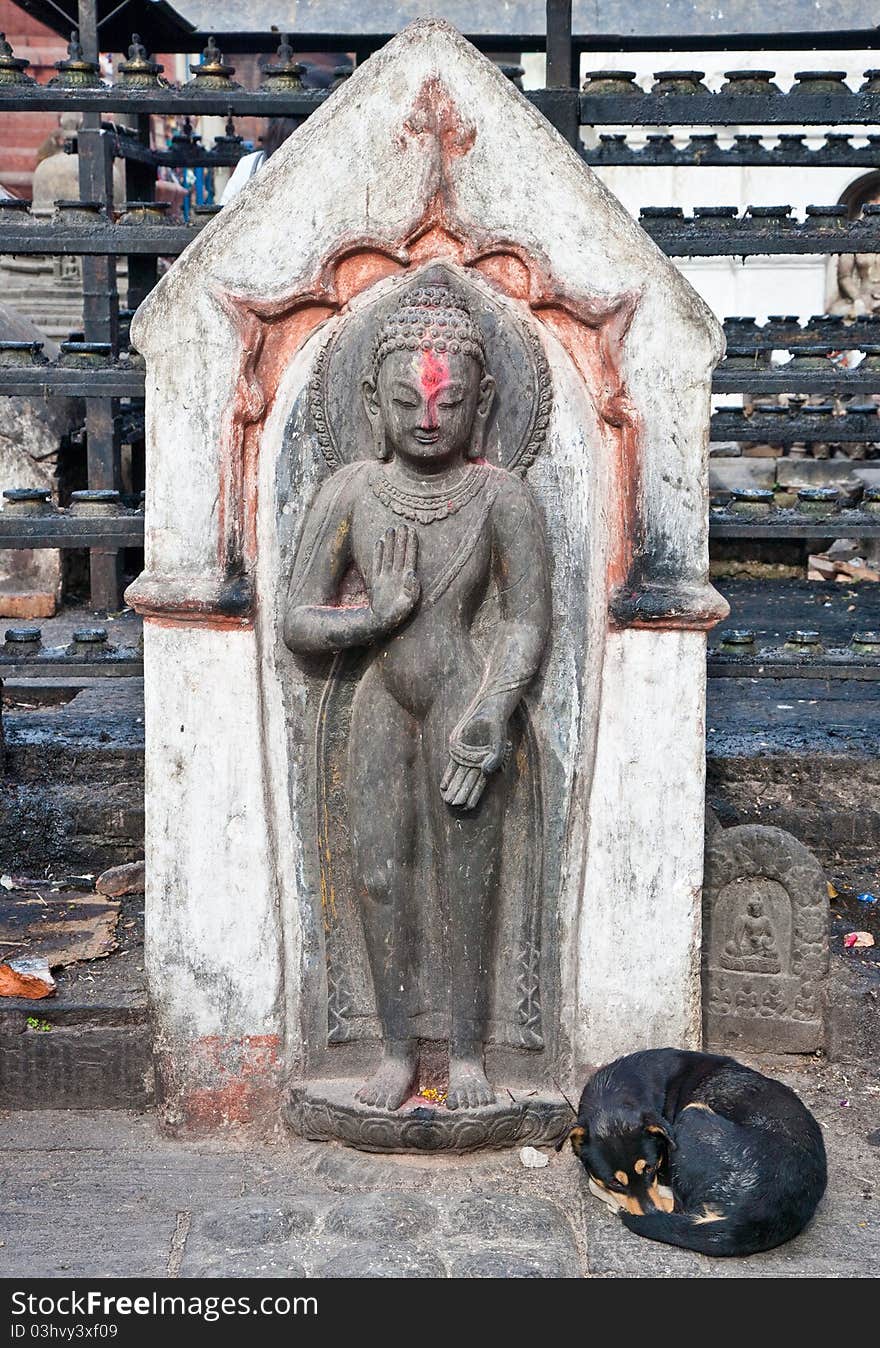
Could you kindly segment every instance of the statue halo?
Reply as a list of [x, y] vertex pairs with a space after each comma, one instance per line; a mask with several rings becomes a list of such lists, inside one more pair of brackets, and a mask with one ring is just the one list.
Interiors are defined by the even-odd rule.
[[406, 276], [378, 284], [368, 296], [340, 319], [316, 358], [309, 386], [309, 416], [320, 452], [331, 470], [372, 455], [372, 434], [361, 399], [351, 397], [352, 379], [372, 378], [387, 351], [441, 341], [472, 354], [495, 379], [498, 390], [488, 428], [484, 453], [489, 461], [513, 471], [525, 472], [543, 447], [549, 422], [552, 398], [550, 372], [539, 335], [532, 324], [523, 320], [485, 284], [476, 284], [465, 272], [450, 264], [433, 262]]

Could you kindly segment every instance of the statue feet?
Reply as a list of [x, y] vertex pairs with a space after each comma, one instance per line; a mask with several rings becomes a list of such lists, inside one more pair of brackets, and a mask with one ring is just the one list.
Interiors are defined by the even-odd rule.
[[448, 1087], [446, 1105], [449, 1110], [479, 1108], [494, 1104], [496, 1097], [478, 1058], [450, 1058]]
[[378, 1070], [356, 1093], [356, 1099], [367, 1105], [390, 1111], [397, 1110], [410, 1094], [416, 1082], [417, 1056], [414, 1050], [408, 1046], [386, 1046]]

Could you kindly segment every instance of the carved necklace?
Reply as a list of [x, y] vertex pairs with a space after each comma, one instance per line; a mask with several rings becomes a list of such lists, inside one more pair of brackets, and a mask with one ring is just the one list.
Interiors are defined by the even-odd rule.
[[482, 490], [488, 477], [488, 471], [485, 464], [472, 464], [454, 486], [446, 485], [439, 490], [425, 491], [408, 490], [393, 482], [381, 471], [371, 478], [371, 487], [376, 497], [396, 514], [421, 524], [427, 525], [456, 513]]

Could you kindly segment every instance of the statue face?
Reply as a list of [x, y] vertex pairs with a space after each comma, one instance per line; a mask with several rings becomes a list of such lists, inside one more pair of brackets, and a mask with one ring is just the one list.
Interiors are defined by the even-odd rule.
[[386, 446], [393, 454], [415, 462], [447, 461], [465, 455], [471, 443], [477, 415], [488, 415], [494, 391], [494, 381], [483, 373], [477, 361], [469, 355], [458, 353], [401, 350], [391, 352], [382, 362], [376, 387], [369, 380], [364, 384], [368, 411], [384, 432]]

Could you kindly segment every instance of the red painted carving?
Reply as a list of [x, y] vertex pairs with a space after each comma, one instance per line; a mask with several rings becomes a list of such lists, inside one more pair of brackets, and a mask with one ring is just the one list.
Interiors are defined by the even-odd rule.
[[441, 80], [433, 75], [424, 81], [413, 105], [412, 111], [403, 124], [404, 136], [420, 139], [427, 138], [428, 145], [437, 147], [437, 156], [442, 170], [448, 166], [450, 160], [468, 154], [476, 141], [476, 127], [462, 118], [460, 111]]
[[429, 172], [432, 176], [426, 194], [430, 202], [425, 216], [439, 222], [454, 217], [454, 186], [450, 170], [452, 160], [467, 155], [473, 147], [477, 135], [476, 128], [462, 118], [460, 111], [440, 79], [432, 76], [423, 83], [409, 116], [404, 122], [401, 143], [404, 147], [409, 139], [419, 142], [420, 158], [424, 159], [425, 148], [430, 156]]

